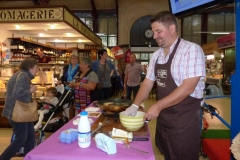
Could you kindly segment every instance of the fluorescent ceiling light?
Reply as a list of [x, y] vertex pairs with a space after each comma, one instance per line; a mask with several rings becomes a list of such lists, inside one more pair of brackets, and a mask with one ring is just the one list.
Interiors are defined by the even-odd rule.
[[205, 33], [210, 34], [225, 34], [236, 33], [234, 32], [193, 32], [199, 34]]
[[80, 39], [78, 39], [78, 42], [81, 43], [83, 41]]
[[15, 25], [16, 30], [17, 29], [21, 29], [21, 26], [19, 25]]
[[230, 32], [213, 32], [210, 34], [230, 34]]
[[95, 33], [100, 36], [101, 36], [105, 35], [105, 33]]
[[43, 33], [39, 33], [39, 36], [42, 37], [43, 37], [44, 34]]
[[73, 34], [71, 33], [66, 33], [67, 36], [71, 36]]
[[50, 26], [51, 29], [55, 29], [55, 25], [53, 24], [51, 25]]

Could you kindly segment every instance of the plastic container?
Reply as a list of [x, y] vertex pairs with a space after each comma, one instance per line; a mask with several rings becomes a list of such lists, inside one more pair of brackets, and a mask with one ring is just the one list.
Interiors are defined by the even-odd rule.
[[77, 138], [78, 140], [78, 133], [77, 129], [73, 129], [72, 128], [68, 129], [64, 131], [62, 131], [59, 138], [62, 143], [66, 143], [69, 144], [76, 140]]
[[84, 111], [83, 110], [80, 114], [80, 118], [78, 126], [78, 143], [80, 148], [86, 148], [90, 146], [91, 142], [91, 128], [90, 123], [88, 119], [88, 112]]

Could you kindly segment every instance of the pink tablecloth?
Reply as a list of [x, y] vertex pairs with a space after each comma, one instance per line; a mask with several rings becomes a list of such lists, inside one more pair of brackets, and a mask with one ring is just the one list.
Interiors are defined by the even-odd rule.
[[109, 155], [101, 150], [97, 148], [95, 143], [93, 140], [89, 148], [87, 148], [83, 149], [78, 146], [78, 142], [77, 140], [71, 143], [72, 144], [61, 143], [58, 137], [59, 137], [61, 132], [67, 129], [72, 128], [76, 128], [77, 130], [77, 126], [73, 124], [73, 120], [74, 120], [80, 117], [76, 116], [70, 121], [57, 131], [36, 147], [24, 157], [24, 160], [67, 160], [65, 159], [73, 160], [77, 160], [81, 159], [88, 160], [96, 160], [94, 159], [101, 160], [105, 160], [109, 159], [120, 160], [154, 160], [155, 158], [152, 147], [150, 138], [149, 137], [149, 141], [134, 141], [130, 144], [131, 146], [148, 152], [148, 154], [143, 154], [139, 152], [126, 147], [122, 144], [117, 144], [117, 153], [113, 155]]

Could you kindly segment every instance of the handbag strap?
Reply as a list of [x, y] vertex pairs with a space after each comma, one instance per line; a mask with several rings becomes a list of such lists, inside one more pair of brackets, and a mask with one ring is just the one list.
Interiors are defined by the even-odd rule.
[[[107, 61], [105, 60], [104, 68], [102, 76], [102, 81], [103, 81], [105, 77], [105, 73], [106, 65]], [[100, 59], [99, 61], [99, 66], [100, 64]]]
[[[25, 73], [28, 78], [31, 86], [31, 84], [32, 84], [30, 79], [28, 75], [24, 72], [20, 72], [17, 77], [15, 83], [16, 83], [22, 73], [23, 73], [24, 75]], [[34, 99], [36, 102], [36, 93], [34, 93]]]

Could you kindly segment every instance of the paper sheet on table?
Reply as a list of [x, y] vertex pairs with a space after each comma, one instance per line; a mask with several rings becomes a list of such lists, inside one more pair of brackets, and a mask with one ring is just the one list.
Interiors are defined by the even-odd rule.
[[89, 107], [85, 109], [85, 111], [92, 112], [100, 111], [99, 110], [99, 108], [97, 107]]

